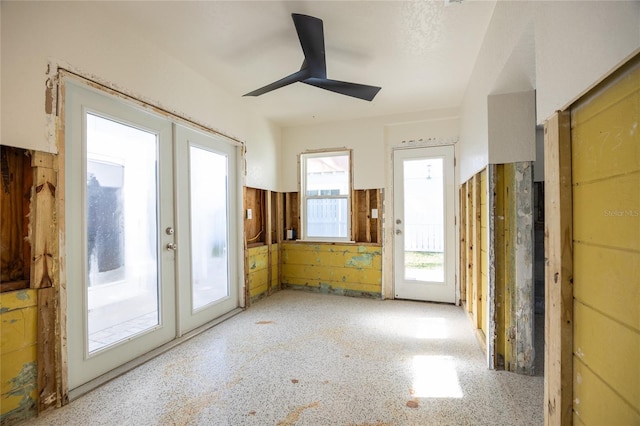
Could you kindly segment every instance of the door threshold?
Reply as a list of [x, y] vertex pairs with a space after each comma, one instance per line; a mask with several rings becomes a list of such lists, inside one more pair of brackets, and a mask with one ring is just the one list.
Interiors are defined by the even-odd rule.
[[143, 364], [211, 328], [242, 312], [243, 308], [235, 308], [235, 309], [217, 318], [166, 343], [159, 347], [104, 374], [74, 389], [69, 391], [69, 401], [72, 401]]

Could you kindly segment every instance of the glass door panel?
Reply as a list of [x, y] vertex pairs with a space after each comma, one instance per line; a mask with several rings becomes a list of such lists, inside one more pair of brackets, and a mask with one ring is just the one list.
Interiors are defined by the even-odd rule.
[[396, 298], [455, 303], [455, 243], [453, 146], [440, 146], [439, 147], [404, 149], [394, 151], [394, 214], [394, 289]]
[[236, 195], [239, 191], [236, 183], [237, 157], [237, 148], [226, 141], [176, 124], [175, 129], [178, 226], [176, 230], [178, 244], [179, 286], [178, 292], [179, 310], [178, 334], [185, 333], [229, 312], [239, 306], [237, 264], [240, 234], [237, 223], [238, 209]]
[[404, 175], [404, 272], [406, 280], [444, 282], [444, 195], [443, 158], [428, 158], [415, 160], [405, 160], [403, 165]]
[[126, 125], [88, 113], [86, 117], [86, 201], [87, 273], [86, 286], [87, 296], [88, 342], [89, 354], [148, 330], [159, 324], [159, 305], [158, 254], [157, 231], [158, 227], [157, 202], [158, 187], [156, 166], [157, 162], [158, 143], [156, 134]]
[[191, 228], [197, 232], [192, 232], [191, 245], [192, 295], [192, 310], [195, 311], [201, 308], [229, 295], [228, 253], [229, 243], [229, 237], [227, 233], [228, 211], [227, 198], [227, 174], [228, 168], [226, 156], [208, 150], [197, 146], [190, 146], [190, 184]]
[[176, 334], [175, 288], [175, 252], [167, 247], [174, 243], [174, 236], [163, 231], [174, 227], [172, 123], [82, 85], [67, 80], [65, 94], [65, 229], [66, 268], [68, 301], [67, 315], [69, 390], [73, 390], [173, 339]]

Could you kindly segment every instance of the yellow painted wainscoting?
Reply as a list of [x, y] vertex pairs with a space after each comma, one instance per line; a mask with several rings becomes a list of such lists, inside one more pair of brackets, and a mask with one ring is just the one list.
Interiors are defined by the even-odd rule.
[[37, 291], [32, 289], [0, 293], [0, 377], [1, 385], [0, 408], [0, 424], [5, 425], [16, 424], [37, 414], [37, 368], [36, 364], [37, 356]]
[[574, 307], [573, 338], [573, 408], [574, 424], [594, 425], [609, 424], [640, 424], [640, 223], [640, 79], [640, 56], [630, 63], [572, 107], [573, 241], [574, 256], [573, 285]]
[[267, 294], [268, 288], [268, 246], [266, 245], [248, 248], [248, 260], [249, 290], [249, 295], [252, 301]]
[[377, 298], [381, 298], [382, 276], [382, 257], [380, 245], [316, 243], [286, 242], [282, 244], [282, 284], [286, 287], [325, 293]]

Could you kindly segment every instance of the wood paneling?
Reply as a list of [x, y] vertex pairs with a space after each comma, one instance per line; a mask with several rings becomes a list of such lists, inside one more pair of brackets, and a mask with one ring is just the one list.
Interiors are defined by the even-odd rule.
[[640, 120], [640, 58], [636, 58], [571, 107], [571, 147], [573, 171], [573, 241], [574, 247], [573, 356], [573, 404], [574, 418], [585, 424], [640, 424], [640, 321], [638, 311], [640, 300], [640, 134], [637, 127]]
[[465, 182], [461, 187], [461, 239], [463, 243], [460, 248], [465, 250], [460, 260], [466, 294], [464, 297], [466, 309], [470, 316], [472, 325], [478, 332], [478, 337], [482, 345], [486, 347], [488, 305], [486, 296], [488, 292], [488, 273], [489, 269], [488, 260], [488, 238], [487, 181], [488, 171], [484, 169]]
[[290, 243], [285, 241], [281, 250], [282, 258], [281, 262], [283, 281], [283, 285], [296, 288], [305, 288], [310, 290], [328, 293], [354, 295], [372, 297], [380, 297], [381, 291], [382, 269], [381, 248], [375, 245], [332, 244]]
[[36, 415], [37, 411], [38, 390], [37, 383], [37, 345], [38, 333], [37, 324], [38, 312], [37, 289], [26, 289], [0, 294], [0, 320], [2, 331], [0, 338], [0, 420], [1, 424], [16, 424]]
[[[265, 191], [259, 189], [248, 187], [244, 187], [244, 226], [245, 238], [248, 246], [259, 245], [264, 244], [266, 240], [267, 224], [265, 214], [265, 195]], [[252, 218], [250, 220], [247, 213], [250, 208]]]
[[487, 169], [485, 168], [480, 174], [480, 238], [481, 242], [480, 247], [481, 248], [480, 255], [481, 292], [480, 311], [481, 311], [479, 327], [483, 332], [486, 337], [488, 335], [487, 324], [488, 302], [488, 227], [487, 184]]
[[0, 252], [0, 291], [9, 291], [29, 287], [31, 247], [28, 237], [31, 188], [33, 180], [33, 174], [30, 157], [26, 155], [26, 151], [18, 148], [0, 146], [0, 173], [2, 181], [2, 187], [0, 191], [0, 244], [2, 248]]
[[460, 279], [460, 296], [463, 303], [467, 301], [467, 259], [468, 251], [466, 226], [467, 220], [466, 204], [467, 182], [461, 185], [459, 193], [460, 205], [460, 261], [460, 269], [459, 273]]
[[[355, 242], [376, 243], [381, 244], [381, 235], [382, 215], [381, 206], [382, 190], [378, 189], [370, 189], [366, 190], [354, 190], [353, 216], [353, 237]], [[372, 215], [372, 209], [377, 209], [379, 217], [375, 218]]]
[[624, 325], [633, 329], [640, 330], [640, 292], [637, 287], [627, 285], [630, 279], [640, 277], [640, 264], [637, 260], [637, 254], [629, 251], [621, 251], [614, 248], [599, 247], [582, 244], [576, 244], [575, 248], [574, 281], [580, 284], [574, 287], [574, 299], [601, 312], [606, 312], [608, 316]]

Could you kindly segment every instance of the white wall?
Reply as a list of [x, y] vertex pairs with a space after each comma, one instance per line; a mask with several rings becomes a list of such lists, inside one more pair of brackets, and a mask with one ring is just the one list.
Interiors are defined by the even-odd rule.
[[[581, 1], [569, 2], [539, 1], [517, 2], [507, 1], [497, 3], [465, 94], [461, 110], [459, 181], [463, 182], [487, 165], [494, 150], [488, 148], [493, 142], [489, 140], [487, 98], [492, 94], [532, 90], [536, 90], [536, 123], [541, 124], [556, 111], [569, 105], [640, 47], [640, 1]], [[530, 147], [500, 159], [503, 163], [529, 160]], [[531, 47], [535, 53], [535, 62], [529, 61]]]
[[535, 96], [534, 91], [492, 95], [488, 96], [488, 129], [489, 151], [489, 164], [502, 164], [517, 161], [534, 161], [536, 157], [535, 135], [536, 129]]
[[279, 190], [283, 192], [298, 192], [297, 157], [299, 153], [310, 150], [346, 147], [353, 150], [354, 189], [372, 189], [385, 187], [385, 141], [389, 143], [432, 138], [449, 138], [458, 136], [458, 109], [445, 109], [434, 111], [425, 111], [406, 114], [377, 117], [359, 120], [328, 123], [315, 125], [284, 128], [282, 134], [282, 140], [280, 180], [281, 184]]
[[232, 96], [206, 78], [160, 50], [151, 43], [119, 23], [103, 2], [1, 2], [2, 115], [1, 144], [51, 152], [57, 152], [50, 116], [45, 113], [45, 88], [47, 67], [49, 63], [71, 69], [175, 114], [245, 141], [247, 145], [247, 185], [273, 190], [277, 185], [279, 130], [257, 115], [242, 106], [238, 97]]

